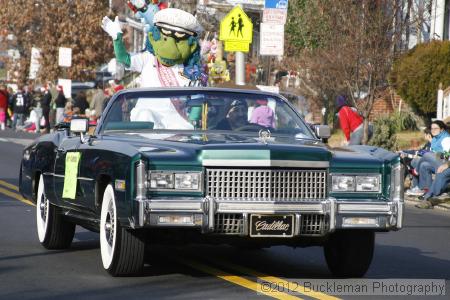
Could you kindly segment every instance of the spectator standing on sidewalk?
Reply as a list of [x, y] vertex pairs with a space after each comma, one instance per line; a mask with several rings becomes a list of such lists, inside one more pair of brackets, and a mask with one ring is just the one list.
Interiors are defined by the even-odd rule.
[[0, 129], [3, 130], [5, 129], [6, 125], [7, 116], [8, 106], [9, 96], [5, 86], [3, 85], [1, 86], [0, 87]]
[[24, 119], [27, 113], [30, 100], [25, 91], [20, 87], [17, 92], [18, 93], [15, 93], [12, 99], [12, 104], [14, 116], [13, 117], [13, 129], [17, 130], [17, 126], [23, 126], [24, 122]]
[[8, 96], [8, 100], [7, 119], [7, 126], [11, 128], [12, 128], [13, 118], [13, 97], [15, 93], [15, 91], [11, 88], [13, 87], [9, 87], [7, 88]]
[[32, 114], [34, 112], [35, 133], [40, 133], [40, 129], [41, 127], [40, 125], [43, 114], [43, 110], [41, 106], [41, 102], [39, 101], [37, 101], [34, 108], [30, 114], [30, 119], [32, 119], [31, 113]]
[[79, 114], [84, 115], [85, 113], [86, 108], [89, 108], [89, 104], [87, 101], [86, 93], [84, 91], [80, 91], [76, 97], [75, 98], [74, 104], [74, 108], [77, 107], [79, 108]]
[[42, 113], [45, 120], [45, 129], [46, 133], [50, 133], [50, 119], [49, 117], [51, 105], [52, 96], [47, 87], [41, 87], [41, 91], [43, 94], [41, 100]]
[[[336, 108], [341, 128], [346, 138], [348, 145], [362, 145], [363, 134], [364, 132], [363, 119], [358, 113], [355, 108], [349, 106], [346, 96], [341, 95], [336, 98]], [[373, 131], [372, 126], [369, 125], [369, 139], [371, 138]]]
[[56, 87], [58, 93], [56, 98], [54, 102], [55, 102], [56, 110], [56, 124], [63, 122], [64, 118], [64, 111], [66, 104], [67, 99], [66, 98], [64, 94], [63, 87], [60, 85], [58, 85], [57, 88]]
[[92, 108], [95, 112], [95, 115], [96, 119], [99, 119], [103, 110], [104, 104], [107, 98], [103, 90], [101, 89], [97, 86], [97, 87], [94, 93], [92, 101], [90, 104], [91, 110]]

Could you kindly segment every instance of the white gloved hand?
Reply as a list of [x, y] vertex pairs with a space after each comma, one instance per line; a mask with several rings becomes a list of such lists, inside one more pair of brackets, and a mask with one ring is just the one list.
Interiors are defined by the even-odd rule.
[[117, 38], [118, 33], [123, 33], [121, 29], [121, 28], [118, 16], [116, 16], [114, 21], [112, 21], [109, 17], [105, 16], [102, 20], [102, 24], [101, 26], [104, 31], [114, 39], [112, 40], [116, 40]]

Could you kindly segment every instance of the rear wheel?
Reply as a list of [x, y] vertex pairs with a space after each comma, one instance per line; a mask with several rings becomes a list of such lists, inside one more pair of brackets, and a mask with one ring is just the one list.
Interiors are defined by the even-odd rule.
[[67, 221], [63, 217], [59, 212], [59, 208], [49, 202], [45, 194], [44, 183], [43, 177], [40, 176], [36, 202], [36, 217], [38, 237], [41, 244], [48, 249], [64, 249], [70, 247], [75, 231], [75, 224]]
[[137, 274], [142, 270], [144, 263], [145, 242], [136, 232], [123, 228], [118, 220], [117, 210], [114, 192], [112, 185], [108, 185], [104, 192], [101, 212], [100, 227], [100, 243], [101, 255], [103, 266], [112, 276], [124, 276]]
[[366, 273], [370, 266], [373, 256], [375, 240], [375, 234], [373, 231], [363, 230], [348, 230], [344, 231], [339, 231], [332, 234], [324, 247], [324, 252], [327, 264], [329, 269], [334, 276], [342, 278], [357, 277], [362, 277]]

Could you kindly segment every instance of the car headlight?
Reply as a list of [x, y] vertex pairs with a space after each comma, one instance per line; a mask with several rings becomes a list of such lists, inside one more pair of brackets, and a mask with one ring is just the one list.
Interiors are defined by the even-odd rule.
[[381, 184], [381, 179], [380, 175], [356, 175], [352, 176], [348, 175], [332, 175], [332, 192], [379, 192]]
[[200, 173], [175, 173], [175, 189], [190, 190], [199, 190], [200, 188]]
[[356, 191], [359, 192], [379, 192], [380, 190], [380, 176], [356, 176]]
[[333, 176], [332, 179], [332, 191], [335, 192], [341, 192], [354, 191], [355, 187], [354, 176]]
[[174, 174], [172, 173], [167, 173], [151, 172], [150, 177], [150, 189], [173, 189], [174, 187]]
[[181, 172], [159, 171], [150, 171], [149, 181], [150, 190], [168, 190], [201, 191], [201, 172]]

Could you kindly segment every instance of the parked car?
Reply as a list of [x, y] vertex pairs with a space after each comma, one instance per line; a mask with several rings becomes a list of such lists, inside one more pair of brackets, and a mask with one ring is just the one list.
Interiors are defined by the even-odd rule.
[[[36, 203], [37, 230], [40, 243], [47, 249], [62, 249], [70, 247], [76, 224], [100, 233], [100, 248], [103, 267], [114, 276], [136, 274], [143, 268], [145, 243], [196, 243], [223, 243], [256, 247], [287, 245], [296, 247], [323, 246], [328, 267], [335, 276], [362, 277], [370, 266], [375, 244], [375, 233], [401, 229], [404, 209], [401, 164], [397, 154], [379, 148], [365, 146], [331, 149], [319, 139], [287, 100], [280, 95], [259, 91], [216, 88], [173, 88], [169, 89], [136, 89], [120, 91], [110, 100], [93, 134], [88, 136], [88, 122], [84, 119], [74, 119], [54, 133], [42, 136], [24, 149], [20, 170], [20, 193]], [[328, 127], [317, 126], [317, 135], [323, 139], [329, 136]]]

